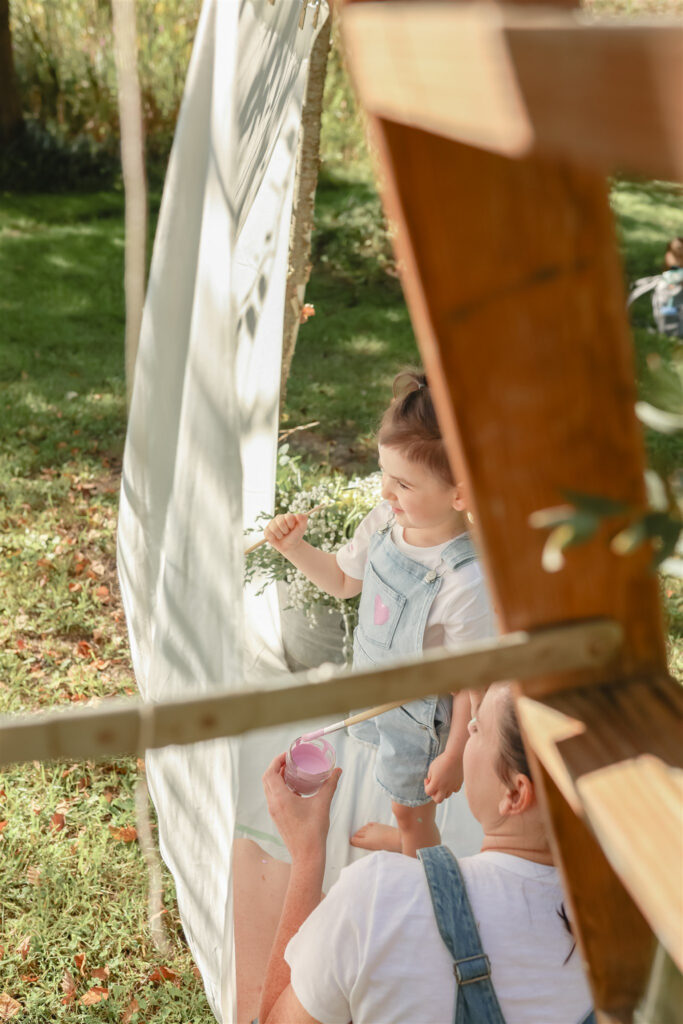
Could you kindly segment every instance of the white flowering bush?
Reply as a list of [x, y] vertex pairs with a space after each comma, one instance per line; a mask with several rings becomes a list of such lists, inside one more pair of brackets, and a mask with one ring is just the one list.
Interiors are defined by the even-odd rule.
[[[361, 520], [381, 499], [381, 474], [377, 472], [366, 477], [347, 478], [339, 473], [321, 477], [314, 483], [304, 480], [298, 456], [290, 456], [288, 445], [279, 449], [275, 507], [275, 514], [286, 512], [306, 512], [319, 505], [325, 506], [310, 516], [306, 536], [308, 542], [326, 552], [334, 552], [351, 538]], [[285, 558], [267, 543], [247, 556], [244, 582], [257, 582], [260, 594], [272, 581], [283, 581], [288, 584], [289, 607], [301, 610], [314, 628], [320, 609], [332, 609], [340, 612], [344, 620], [345, 654], [350, 657], [353, 631], [356, 623], [359, 599], [341, 600], [321, 591]], [[257, 524], [252, 533], [256, 539], [271, 517], [263, 512], [256, 519]]]

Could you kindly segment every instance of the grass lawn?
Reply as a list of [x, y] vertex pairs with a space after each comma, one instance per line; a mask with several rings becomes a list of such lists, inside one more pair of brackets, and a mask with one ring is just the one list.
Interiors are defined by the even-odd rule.
[[[122, 270], [123, 252], [122, 197], [115, 193], [68, 196], [0, 196], [0, 430], [1, 605], [0, 610], [0, 712], [91, 703], [109, 695], [135, 692], [114, 565], [117, 494], [125, 427]], [[16, 1019], [38, 1024], [63, 1020], [204, 1024], [213, 1021], [179, 926], [171, 877], [165, 873], [164, 915], [172, 952], [162, 958], [151, 945], [146, 918], [146, 874], [134, 834], [134, 783], [144, 765], [130, 758], [107, 763], [29, 765], [0, 773], [0, 843], [4, 880], [0, 930], [0, 989], [22, 1005]], [[291, 441], [312, 460], [350, 473], [375, 468], [372, 434], [397, 368], [418, 358], [410, 323], [395, 276], [374, 192], [367, 182], [328, 172], [319, 189], [315, 268], [307, 296], [318, 312], [300, 331], [284, 417], [287, 427], [317, 419], [320, 427]], [[680, 189], [618, 182], [613, 191], [629, 279], [654, 271], [670, 235], [683, 233]], [[638, 311], [637, 360], [643, 394], [678, 396], [671, 344], [647, 332], [647, 306]], [[683, 676], [683, 589], [679, 580], [663, 579], [670, 623], [672, 668]], [[680, 438], [646, 436], [651, 458], [664, 473], [683, 463]]]

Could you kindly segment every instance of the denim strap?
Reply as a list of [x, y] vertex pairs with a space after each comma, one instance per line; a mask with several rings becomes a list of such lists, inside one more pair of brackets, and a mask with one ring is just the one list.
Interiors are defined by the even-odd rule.
[[489, 960], [483, 949], [457, 860], [446, 846], [438, 846], [418, 850], [418, 856], [424, 868], [439, 932], [454, 961], [454, 972], [457, 986], [454, 1019], [455, 1024], [506, 1024], [491, 981]]

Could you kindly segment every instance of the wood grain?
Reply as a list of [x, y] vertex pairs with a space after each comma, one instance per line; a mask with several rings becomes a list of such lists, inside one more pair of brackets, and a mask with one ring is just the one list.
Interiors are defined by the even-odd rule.
[[535, 154], [550, 155], [606, 172], [616, 167], [667, 180], [683, 179], [683, 26], [680, 21], [621, 23], [613, 19], [597, 22], [574, 12], [539, 7], [527, 10], [491, 4], [422, 2], [354, 4], [344, 15], [344, 35], [352, 56], [354, 76], [366, 108], [378, 116], [511, 157]]

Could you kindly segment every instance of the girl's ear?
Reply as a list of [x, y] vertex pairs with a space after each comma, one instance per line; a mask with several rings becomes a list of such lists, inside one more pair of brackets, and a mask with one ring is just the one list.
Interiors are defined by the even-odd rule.
[[466, 511], [466, 504], [464, 494], [464, 489], [461, 483], [457, 483], [453, 489], [452, 502], [452, 507], [456, 510], [462, 512]]
[[503, 816], [512, 816], [526, 812], [536, 804], [536, 797], [533, 783], [524, 773], [516, 773], [508, 783], [508, 787], [499, 804], [499, 813]]

